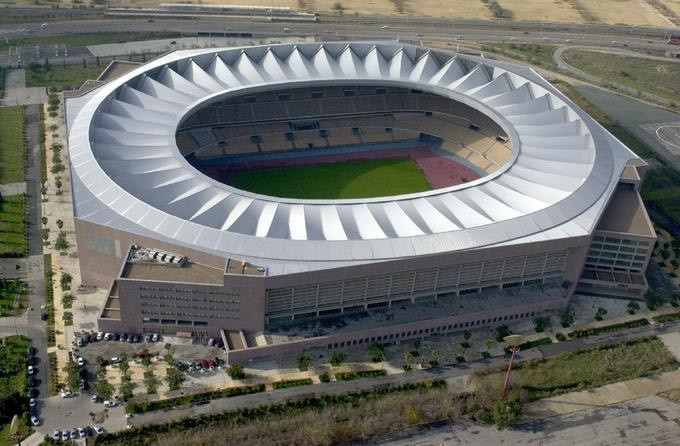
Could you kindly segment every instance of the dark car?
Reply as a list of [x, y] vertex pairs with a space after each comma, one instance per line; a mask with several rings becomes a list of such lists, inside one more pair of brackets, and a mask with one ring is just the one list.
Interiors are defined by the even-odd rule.
[[38, 389], [34, 388], [30, 388], [28, 392], [30, 398], [36, 398], [39, 396], [39, 392]]
[[29, 346], [27, 350], [28, 355], [35, 355], [33, 354], [37, 353], [37, 349], [35, 347]]
[[48, 317], [47, 313], [43, 312], [41, 312], [41, 319], [42, 321], [46, 321], [48, 318]]
[[97, 340], [97, 334], [95, 333], [91, 333], [89, 336], [89, 342], [96, 342]]
[[134, 335], [133, 342], [136, 343], [140, 342], [140, 337], [138, 335]]
[[127, 340], [129, 343], [133, 343], [134, 341], [134, 337], [133, 335], [129, 335]]

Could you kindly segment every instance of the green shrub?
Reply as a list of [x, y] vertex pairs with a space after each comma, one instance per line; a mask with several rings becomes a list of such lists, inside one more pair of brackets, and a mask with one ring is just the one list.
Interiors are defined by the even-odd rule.
[[215, 399], [232, 397], [240, 395], [265, 392], [265, 384], [257, 384], [255, 385], [228, 388], [209, 392], [189, 395], [168, 399], [156, 401], [131, 401], [126, 408], [126, 412], [131, 413], [143, 413], [151, 411], [167, 409], [179, 406], [183, 406], [211, 400]]
[[673, 321], [680, 320], [680, 312], [674, 312], [676, 313], [672, 313], [656, 316], [653, 317], [653, 320], [658, 323], [672, 322]]
[[507, 325], [501, 325], [497, 327], [496, 326], [495, 332], [496, 340], [499, 342], [503, 342], [505, 337], [510, 335], [513, 333], [512, 332]]
[[339, 372], [335, 374], [336, 381], [348, 381], [363, 378], [371, 378], [375, 377], [384, 376], [387, 374], [385, 370], [380, 369], [380, 370], [353, 371], [349, 372]]
[[329, 373], [327, 372], [325, 372], [319, 375], [319, 377], [320, 381], [324, 383], [329, 382], [330, 382], [331, 378]]
[[564, 341], [566, 340], [566, 336], [561, 332], [557, 332], [555, 336], [558, 341]]
[[301, 379], [294, 379], [277, 381], [272, 383], [273, 389], [278, 390], [276, 389], [281, 389], [300, 386], [312, 384], [312, 378], [303, 378]]
[[584, 337], [593, 336], [601, 334], [628, 328], [634, 328], [649, 325], [649, 321], [646, 319], [638, 319], [636, 320], [614, 324], [583, 330], [576, 330], [570, 333], [569, 332], [569, 337], [581, 338]]

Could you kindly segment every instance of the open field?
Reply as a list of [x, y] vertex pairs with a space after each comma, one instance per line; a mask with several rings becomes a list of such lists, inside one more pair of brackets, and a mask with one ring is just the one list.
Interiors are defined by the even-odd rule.
[[[661, 341], [656, 338], [644, 338], [619, 344], [607, 345], [591, 349], [565, 353], [543, 360], [531, 360], [513, 368], [512, 382], [519, 384], [526, 393], [526, 399], [533, 400], [554, 396], [568, 392], [584, 390], [615, 382], [623, 381], [677, 368], [677, 363]], [[502, 382], [504, 370], [489, 374], [480, 374], [479, 379], [491, 383]]]
[[640, 1], [632, 0], [609, 0], [587, 1], [581, 0], [581, 3], [589, 13], [604, 23], [611, 24], [626, 24], [633, 25], [662, 26], [666, 27], [670, 26], [669, 22], [662, 17], [656, 10]]
[[0, 108], [0, 183], [5, 184], [5, 183], [20, 182], [25, 180], [25, 153], [23, 137], [24, 118], [23, 107], [18, 106]]
[[16, 315], [22, 312], [26, 309], [27, 297], [27, 283], [14, 279], [0, 279], [0, 316], [11, 316]]
[[81, 65], [51, 65], [47, 68], [43, 65], [31, 64], [26, 71], [26, 87], [32, 87], [45, 86], [50, 88], [69, 89], [77, 89], [84, 81], [97, 78], [106, 66], [89, 66], [85, 68]]
[[3, 196], [0, 202], [0, 254], [14, 253], [18, 253], [22, 255], [26, 254], [26, 225], [24, 208], [25, 204], [25, 199], [23, 195], [12, 195], [10, 196]]
[[587, 73], [607, 79], [641, 90], [665, 97], [671, 100], [680, 102], [680, 83], [676, 80], [680, 79], [680, 63], [666, 62], [613, 54], [597, 52], [569, 50], [564, 52], [563, 56], [565, 61], [571, 65]]
[[230, 175], [229, 184], [235, 187], [262, 194], [290, 198], [329, 199], [364, 198], [404, 194], [424, 191], [432, 189], [425, 177], [411, 160], [403, 158], [363, 160], [340, 163], [314, 165], [239, 172]]

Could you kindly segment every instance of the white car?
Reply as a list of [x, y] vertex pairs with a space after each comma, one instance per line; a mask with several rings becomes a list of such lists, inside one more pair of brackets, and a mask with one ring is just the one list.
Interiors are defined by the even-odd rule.
[[70, 440], [70, 432], [67, 430], [63, 430], [62, 433], [62, 441], [66, 441]]
[[84, 427], [79, 427], [78, 430], [79, 435], [82, 439], [83, 438], [87, 437], [87, 435], [86, 431]]
[[97, 341], [101, 341], [103, 339], [104, 335], [104, 333], [102, 332], [98, 332], [96, 338]]
[[98, 402], [98, 396], [95, 394], [94, 396], [93, 394], [91, 398], [92, 402], [96, 402], [94, 403]]
[[30, 365], [29, 365], [27, 369], [28, 373], [28, 375], [33, 375], [34, 371], [34, 367]]
[[120, 357], [112, 357], [111, 359], [111, 363], [115, 364], [120, 362]]
[[107, 341], [111, 339], [111, 333], [105, 333], [103, 339]]
[[30, 407], [34, 407], [36, 406], [36, 402], [35, 398], [30, 398], [29, 401], [29, 405]]
[[107, 407], [114, 407], [116, 406], [116, 402], [115, 401], [107, 400], [105, 401], [104, 402], [104, 406]]
[[61, 441], [61, 432], [59, 430], [55, 430], [53, 434], [53, 439], [58, 442]]
[[97, 425], [94, 425], [93, 427], [96, 434], [102, 434], [104, 431], [102, 427]]
[[153, 334], [152, 337], [152, 342], [156, 342], [160, 339], [159, 338], [158, 334]]
[[40, 425], [40, 421], [38, 417], [34, 416], [31, 416], [31, 422], [33, 426], [38, 426]]
[[69, 398], [74, 396], [73, 392], [72, 392], [69, 390], [63, 390], [61, 393], [61, 397], [64, 398]]
[[85, 361], [83, 357], [78, 357], [77, 359], [78, 365], [82, 367], [83, 366], [85, 365]]

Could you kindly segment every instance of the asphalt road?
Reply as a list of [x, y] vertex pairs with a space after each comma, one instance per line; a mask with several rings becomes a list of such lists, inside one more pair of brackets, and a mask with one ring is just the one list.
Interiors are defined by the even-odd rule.
[[[10, 46], [13, 38], [22, 37], [55, 36], [54, 45], [59, 43], [58, 36], [72, 33], [173, 31], [194, 35], [198, 32], [205, 33], [222, 33], [227, 32], [250, 33], [257, 36], [315, 36], [330, 40], [339, 40], [349, 38], [353, 40], [370, 39], [396, 39], [417, 41], [424, 40], [439, 40], [451, 42], [480, 41], [500, 42], [513, 40], [518, 42], [552, 44], [574, 43], [580, 45], [621, 48], [625, 45], [632, 49], [666, 51], [669, 47], [662, 37], [661, 29], [656, 36], [645, 36], [632, 33], [632, 27], [607, 27], [607, 32], [603, 34], [599, 29], [576, 25], [569, 29], [562, 28], [554, 29], [539, 24], [535, 28], [502, 26], [496, 28], [441, 22], [431, 23], [405, 18], [376, 18], [358, 23], [343, 19], [333, 20], [326, 18], [318, 22], [305, 22], [290, 24], [229, 18], [217, 18], [201, 17], [194, 20], [184, 20], [172, 18], [156, 18], [151, 22], [144, 18], [133, 19], [112, 17], [108, 19], [55, 21], [42, 29], [38, 23], [0, 25], [0, 37], [7, 37]], [[385, 30], [381, 24], [388, 22], [392, 24]], [[290, 28], [290, 33], [284, 33], [283, 27]]]
[[32, 346], [37, 349], [37, 378], [40, 382], [38, 389], [40, 398], [48, 396], [48, 371], [46, 322], [40, 319], [40, 306], [46, 303], [44, 274], [42, 237], [40, 233], [41, 227], [41, 155], [39, 133], [39, 124], [38, 105], [31, 105], [26, 107], [25, 117], [26, 121], [27, 171], [27, 180], [28, 222], [28, 275], [29, 297], [26, 333]]

